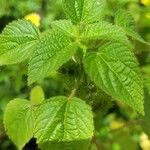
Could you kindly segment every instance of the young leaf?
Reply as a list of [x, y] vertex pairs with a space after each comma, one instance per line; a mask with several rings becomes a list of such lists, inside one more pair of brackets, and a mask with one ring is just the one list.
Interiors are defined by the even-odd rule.
[[105, 0], [64, 0], [63, 2], [64, 10], [68, 18], [70, 18], [72, 22], [76, 24], [80, 22], [82, 22], [84, 24], [92, 23], [98, 21], [104, 16], [107, 5]]
[[70, 19], [71, 19], [72, 22], [76, 24], [76, 23], [80, 22], [82, 14], [83, 4], [84, 4], [84, 0], [63, 0], [63, 7], [67, 17]]
[[130, 47], [132, 47], [126, 36], [124, 32], [121, 28], [106, 22], [97, 22], [99, 23], [94, 23], [86, 26], [82, 34], [81, 33], [81, 38], [84, 40], [102, 40], [102, 39], [111, 41], [115, 41], [119, 42], [124, 43]]
[[106, 0], [84, 0], [84, 4], [82, 12], [82, 17], [81, 22], [85, 24], [96, 22], [100, 20], [105, 14], [107, 7], [107, 5]]
[[0, 42], [1, 40], [0, 47], [0, 65], [11, 64], [18, 63], [27, 59], [31, 54], [34, 48], [36, 43], [39, 38], [39, 31], [36, 26], [35, 26], [30, 22], [26, 20], [17, 20], [19, 21], [14, 21], [8, 25], [6, 27], [0, 36]]
[[74, 98], [69, 99], [66, 97], [61, 96], [57, 97], [54, 97], [50, 99], [45, 103], [41, 105], [35, 115], [36, 120], [35, 121], [34, 137], [36, 138], [38, 143], [53, 142], [58, 142], [56, 141], [63, 142], [69, 142], [87, 140], [92, 138], [94, 129], [93, 126], [93, 117], [91, 109], [85, 102], [79, 99], [74, 97]]
[[34, 105], [39, 105], [40, 104], [44, 101], [45, 97], [44, 92], [41, 86], [35, 86], [31, 91], [30, 96], [31, 104]]
[[123, 29], [126, 33], [128, 35], [143, 43], [146, 43], [138, 33], [136, 30], [136, 27], [135, 22], [133, 17], [130, 13], [125, 10], [119, 9], [115, 14], [115, 18], [114, 20], [115, 24], [123, 28]]
[[49, 72], [53, 72], [57, 70], [62, 65], [68, 61], [74, 54], [76, 51], [76, 44], [71, 42], [70, 38], [69, 38], [62, 33], [57, 31], [54, 31], [54, 30], [44, 35], [46, 36], [42, 38], [38, 44], [36, 48], [37, 49], [33, 55], [29, 63], [29, 67], [28, 76], [29, 76], [28, 81], [30, 85], [32, 83], [47, 76]]
[[60, 20], [58, 21], [53, 21], [51, 24], [52, 28], [55, 30], [59, 30], [65, 34], [72, 37], [76, 36], [76, 29], [75, 24], [74, 26], [70, 20]]
[[84, 67], [87, 73], [91, 79], [93, 81], [103, 90], [107, 93], [115, 98], [115, 99], [120, 100], [131, 106], [133, 109], [141, 113], [142, 114], [144, 114], [143, 101], [143, 89], [142, 82], [141, 80], [137, 62], [131, 49], [128, 49], [128, 47], [122, 44], [118, 43], [109, 43], [100, 48], [99, 52], [88, 52], [84, 59]]
[[32, 110], [30, 106], [30, 102], [26, 100], [22, 99], [17, 99], [10, 101], [10, 102], [7, 106], [6, 111], [5, 109], [4, 120], [4, 125], [7, 132], [7, 133], [12, 141], [16, 144], [19, 150], [21, 150], [26, 143], [33, 137], [33, 125]]

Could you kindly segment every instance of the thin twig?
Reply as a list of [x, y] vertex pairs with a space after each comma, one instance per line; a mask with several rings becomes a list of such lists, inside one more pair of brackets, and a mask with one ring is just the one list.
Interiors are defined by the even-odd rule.
[[97, 150], [100, 150], [100, 148], [96, 140], [96, 137], [94, 136], [92, 141], [95, 145]]

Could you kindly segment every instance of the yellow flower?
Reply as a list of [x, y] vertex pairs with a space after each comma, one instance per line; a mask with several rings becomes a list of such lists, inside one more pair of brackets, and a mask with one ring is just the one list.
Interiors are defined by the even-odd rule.
[[41, 18], [39, 14], [35, 13], [31, 13], [25, 16], [26, 21], [27, 20], [29, 20], [38, 27], [40, 26], [40, 22]]
[[113, 120], [112, 122], [111, 120], [110, 128], [114, 130], [115, 129], [117, 129], [123, 127], [125, 125], [123, 121], [119, 120]]
[[141, 0], [141, 3], [145, 5], [148, 5], [150, 2], [150, 0]]
[[140, 145], [142, 149], [143, 150], [150, 150], [150, 140], [149, 140], [147, 135], [144, 133], [142, 133], [140, 137]]

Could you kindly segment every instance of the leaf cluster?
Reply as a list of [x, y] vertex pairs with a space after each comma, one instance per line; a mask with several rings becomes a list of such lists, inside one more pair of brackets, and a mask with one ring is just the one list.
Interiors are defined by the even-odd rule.
[[[61, 20], [53, 21], [49, 30], [41, 33], [38, 28], [29, 21], [22, 19], [9, 23], [0, 35], [0, 65], [6, 65], [19, 63], [23, 61], [28, 61], [28, 86], [50, 75], [51, 73], [59, 71], [62, 67], [64, 65], [71, 60], [79, 67], [79, 72], [77, 84], [75, 84], [74, 90], [78, 90], [78, 84], [82, 81], [87, 82], [87, 80], [94, 83], [99, 88], [116, 100], [122, 101], [123, 102], [131, 107], [140, 114], [144, 114], [143, 85], [142, 78], [138, 67], [138, 63], [133, 52], [134, 47], [129, 39], [137, 40], [148, 45], [137, 32], [134, 20], [131, 14], [124, 9], [119, 8], [113, 12], [113, 21], [106, 19], [108, 14], [104, 12], [109, 6], [110, 1], [100, 0], [63, 0], [63, 6], [67, 19]], [[5, 112], [4, 121], [5, 127], [10, 137], [18, 147], [20, 149], [34, 136], [37, 140], [39, 145], [43, 147], [47, 147], [47, 141], [50, 145], [60, 141], [60, 145], [65, 143], [66, 149], [70, 147], [76, 143], [89, 140], [93, 137], [93, 120], [91, 108], [80, 99], [71, 94], [69, 98], [61, 96], [55, 97], [45, 102], [40, 102], [39, 98], [32, 98], [35, 102], [24, 100], [15, 100], [9, 103]], [[18, 128], [16, 130], [16, 124], [19, 124]]]

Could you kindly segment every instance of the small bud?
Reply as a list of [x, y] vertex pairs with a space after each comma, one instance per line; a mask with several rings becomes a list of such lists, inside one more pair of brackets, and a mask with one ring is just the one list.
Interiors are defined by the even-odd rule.
[[45, 97], [43, 90], [41, 87], [42, 86], [36, 86], [31, 90], [30, 97], [31, 103], [32, 105], [36, 105], [40, 104], [44, 101]]

